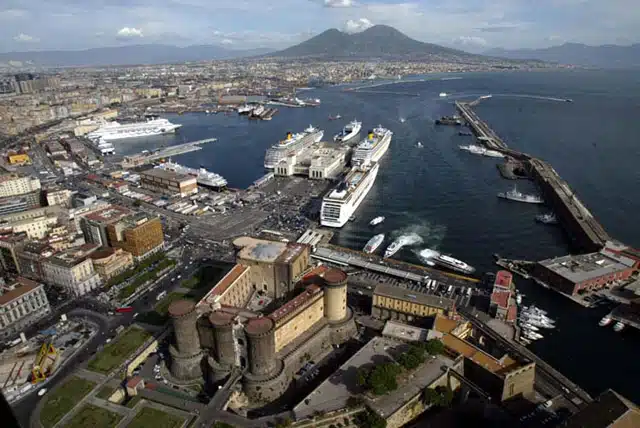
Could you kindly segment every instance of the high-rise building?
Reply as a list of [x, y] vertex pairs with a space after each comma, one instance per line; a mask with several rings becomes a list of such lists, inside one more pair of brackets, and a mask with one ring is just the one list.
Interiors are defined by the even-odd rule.
[[56, 253], [42, 262], [42, 268], [45, 280], [49, 282], [64, 288], [71, 294], [77, 296], [81, 296], [97, 288], [100, 284], [100, 276], [95, 272], [92, 260], [89, 255], [99, 247], [95, 244], [86, 244], [79, 247], [71, 248], [67, 250]]
[[141, 182], [141, 186], [146, 189], [163, 194], [171, 196], [178, 195], [182, 197], [188, 196], [198, 192], [196, 177], [167, 170], [153, 168], [140, 173]]
[[83, 216], [80, 222], [81, 228], [87, 242], [98, 244], [100, 246], [111, 246], [108, 238], [107, 229], [108, 226], [116, 223], [127, 216], [131, 215], [131, 210], [125, 207], [113, 205], [106, 208], [89, 213]]
[[163, 249], [164, 245], [164, 237], [161, 220], [157, 217], [154, 217], [144, 213], [139, 213], [124, 218], [117, 222], [107, 226], [107, 232], [109, 244], [113, 247], [120, 248], [132, 254], [135, 260], [140, 260]]

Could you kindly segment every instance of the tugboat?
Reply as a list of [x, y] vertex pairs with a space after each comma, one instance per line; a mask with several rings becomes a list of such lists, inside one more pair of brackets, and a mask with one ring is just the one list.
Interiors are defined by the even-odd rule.
[[462, 121], [460, 117], [455, 115], [453, 116], [445, 116], [441, 118], [436, 120], [435, 123], [437, 125], [449, 125], [460, 126], [462, 125]]
[[614, 331], [616, 332], [620, 332], [625, 328], [625, 324], [624, 324], [621, 322], [616, 322], [616, 323], [613, 328]]

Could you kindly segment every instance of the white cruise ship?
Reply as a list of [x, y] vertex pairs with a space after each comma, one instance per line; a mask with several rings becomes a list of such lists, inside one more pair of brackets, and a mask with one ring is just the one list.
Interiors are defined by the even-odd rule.
[[272, 146], [266, 151], [264, 165], [265, 169], [273, 169], [282, 160], [292, 154], [297, 155], [306, 149], [311, 145], [320, 141], [324, 135], [324, 131], [316, 128], [310, 125], [304, 132], [293, 134], [289, 131], [285, 139]]
[[375, 163], [353, 167], [342, 181], [328, 195], [323, 198], [320, 222], [322, 226], [335, 227], [340, 228], [349, 221], [370, 190], [374, 183], [379, 169], [379, 164]]
[[191, 175], [196, 177], [197, 184], [202, 186], [216, 188], [220, 189], [226, 187], [227, 183], [226, 179], [220, 175], [209, 171], [203, 168], [196, 169], [187, 167], [173, 162], [170, 159], [170, 161], [162, 163], [156, 166], [157, 168], [183, 174]]
[[93, 143], [101, 153], [103, 156], [107, 155], [111, 155], [115, 153], [114, 145], [102, 139], [92, 140]]
[[354, 151], [352, 158], [352, 165], [361, 165], [373, 162], [377, 163], [384, 154], [385, 154], [389, 147], [393, 133], [380, 125], [370, 132], [362, 142], [360, 142]]
[[116, 122], [110, 122], [103, 125], [98, 130], [91, 132], [86, 136], [90, 139], [101, 139], [105, 141], [152, 136], [175, 132], [175, 130], [183, 125], [178, 124], [174, 124], [163, 118], [158, 118], [143, 122], [123, 124]]

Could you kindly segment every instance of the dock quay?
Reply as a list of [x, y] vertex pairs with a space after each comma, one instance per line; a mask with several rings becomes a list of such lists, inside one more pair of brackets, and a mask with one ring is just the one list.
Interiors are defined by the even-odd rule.
[[530, 279], [531, 277], [530, 273], [535, 265], [535, 262], [524, 260], [514, 260], [501, 258], [497, 257], [496, 264], [497, 265], [512, 272], [517, 274], [522, 277], [526, 279]]
[[627, 326], [630, 326], [640, 330], [640, 304], [633, 302], [628, 304], [622, 304], [618, 306], [609, 314], [612, 319], [617, 322], [621, 322]]
[[525, 179], [530, 179], [525, 166], [522, 162], [515, 160], [511, 158], [507, 158], [504, 162], [496, 165], [499, 171], [501, 176], [506, 179], [512, 180]]
[[[590, 212], [575, 195], [567, 183], [558, 174], [549, 163], [524, 153], [510, 149], [504, 141], [472, 110], [471, 105], [477, 105], [480, 99], [470, 103], [455, 101], [456, 108], [481, 143], [490, 149], [499, 151], [516, 161], [520, 161], [525, 168], [529, 176], [536, 181], [542, 192], [545, 202], [552, 208], [571, 241], [572, 246], [577, 250], [589, 252], [600, 250], [611, 238]], [[508, 167], [498, 167], [506, 178], [511, 178]]]
[[121, 164], [124, 169], [133, 168], [147, 164], [161, 159], [170, 157], [189, 152], [201, 150], [204, 144], [216, 141], [216, 138], [210, 138], [168, 147], [149, 153], [141, 153], [129, 156], [125, 156]]
[[416, 282], [423, 282], [428, 279], [432, 279], [445, 284], [459, 286], [472, 287], [481, 281], [475, 278], [449, 273], [435, 269], [411, 264], [390, 259], [385, 259], [379, 256], [332, 245], [319, 245], [311, 255], [311, 257], [317, 260], [344, 267], [348, 266], [355, 267], [391, 276]]

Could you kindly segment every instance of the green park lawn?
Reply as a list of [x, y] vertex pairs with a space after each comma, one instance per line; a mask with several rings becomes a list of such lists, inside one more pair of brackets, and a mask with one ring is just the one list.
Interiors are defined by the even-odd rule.
[[152, 337], [150, 333], [139, 328], [131, 327], [107, 345], [89, 362], [88, 367], [89, 370], [104, 374], [108, 374], [114, 369], [118, 367], [139, 347], [149, 338]]
[[78, 402], [92, 390], [96, 385], [95, 383], [78, 377], [72, 377], [46, 397], [46, 402], [43, 407], [40, 416], [42, 425], [46, 428], [53, 427], [66, 414], [74, 408]]

